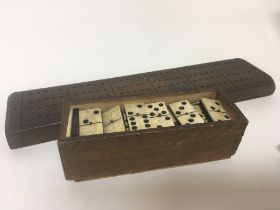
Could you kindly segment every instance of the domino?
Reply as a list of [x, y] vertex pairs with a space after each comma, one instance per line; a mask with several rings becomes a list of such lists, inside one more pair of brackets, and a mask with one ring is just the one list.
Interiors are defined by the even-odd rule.
[[81, 126], [90, 125], [96, 123], [100, 123], [102, 122], [101, 109], [99, 108], [93, 108], [91, 109], [80, 110], [79, 113], [79, 125]]
[[130, 130], [140, 130], [153, 128], [168, 127], [174, 126], [174, 124], [170, 116], [153, 117], [153, 118], [146, 117], [146, 115], [142, 116], [132, 116], [128, 118], [129, 122], [129, 126]]
[[125, 109], [126, 116], [139, 116], [144, 114], [143, 110], [144, 112], [143, 106], [144, 108], [144, 103], [135, 103], [133, 104], [126, 104], [124, 105]]
[[221, 102], [215, 99], [212, 99], [202, 98], [201, 101], [206, 109], [210, 116], [213, 121], [220, 121], [231, 120], [230, 116], [229, 115], [225, 110], [222, 105]]
[[102, 113], [102, 117], [103, 129], [104, 133], [110, 133], [117, 132], [121, 132], [126, 130], [125, 126], [124, 121], [120, 107], [121, 106], [116, 106]]
[[191, 105], [189, 101], [185, 100], [181, 100], [183, 101], [176, 102], [168, 105], [173, 113], [178, 120], [181, 125], [192, 124], [205, 123], [205, 120], [200, 116], [199, 112], [195, 110], [195, 108]]
[[102, 117], [100, 108], [93, 108], [91, 109], [80, 110], [79, 113], [79, 135], [81, 136], [85, 136], [98, 134], [102, 134], [103, 132]]
[[169, 111], [165, 103], [163, 102], [154, 102], [156, 103], [143, 104], [145, 103], [130, 104], [126, 104], [124, 105], [126, 113], [127, 113], [127, 119], [130, 131], [131, 130], [139, 130], [152, 128], [167, 127], [174, 126], [174, 123], [172, 119], [172, 116]]
[[169, 106], [171, 110], [174, 114], [175, 116], [179, 116], [194, 112], [195, 112], [195, 110], [193, 106], [186, 100], [184, 100], [170, 104], [169, 105]]

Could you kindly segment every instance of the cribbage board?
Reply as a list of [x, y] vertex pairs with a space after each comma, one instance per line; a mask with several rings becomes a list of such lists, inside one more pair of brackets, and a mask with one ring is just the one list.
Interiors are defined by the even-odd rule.
[[8, 99], [7, 108], [5, 130], [8, 143], [11, 149], [23, 147], [57, 139], [61, 122], [61, 108], [63, 104], [70, 101], [75, 102], [75, 101], [109, 99], [130, 96], [136, 96], [148, 94], [165, 93], [171, 93], [215, 89], [224, 90], [234, 102], [270, 95], [275, 91], [275, 85], [273, 79], [268, 75], [246, 61], [241, 59], [232, 59], [228, 60], [177, 68], [164, 70], [114, 78], [76, 84], [17, 92], [10, 95]]
[[247, 125], [248, 121], [242, 113], [229, 98], [227, 94], [220, 91], [209, 91], [153, 94], [138, 96], [125, 96], [120, 98], [98, 99], [85, 102], [69, 103], [63, 108], [62, 121], [58, 143], [59, 151], [66, 179], [79, 181], [140, 172], [163, 168], [230, 158], [236, 152]]

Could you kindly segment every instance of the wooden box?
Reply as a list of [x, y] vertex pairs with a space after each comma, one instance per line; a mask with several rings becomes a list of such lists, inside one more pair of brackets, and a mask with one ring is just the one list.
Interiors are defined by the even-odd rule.
[[181, 67], [118, 77], [53, 87], [22, 91], [13, 93], [8, 97], [5, 127], [7, 141], [11, 149], [19, 148], [55, 140], [58, 138], [61, 121], [61, 109], [63, 104], [70, 102], [88, 100], [110, 99], [114, 97], [134, 96], [148, 94], [200, 91], [212, 89], [218, 89], [227, 93], [234, 102], [242, 101], [265, 96], [272, 94], [275, 90], [275, 84], [273, 80], [270, 76], [253, 65], [242, 59], [232, 59]]
[[[224, 92], [214, 91], [192, 92], [181, 92], [170, 94], [157, 94], [137, 96], [133, 96], [115, 97], [103, 99], [98, 99], [81, 103], [68, 103], [64, 105], [62, 116], [62, 124], [59, 135], [58, 146], [66, 179], [71, 180], [79, 181], [146, 171], [163, 168], [230, 158], [236, 152], [247, 125], [248, 121], [242, 113]], [[223, 105], [227, 112], [231, 116], [231, 120], [189, 125], [178, 125], [173, 127], [159, 128], [135, 131], [129, 131], [80, 137], [74, 137], [66, 138], [66, 133], [70, 108], [79, 107], [79, 108], [100, 107], [105, 109], [116, 105], [128, 103], [141, 102], [145, 103], [163, 101], [168, 104], [180, 100], [187, 99], [191, 102], [201, 99], [202, 97], [218, 99]]]

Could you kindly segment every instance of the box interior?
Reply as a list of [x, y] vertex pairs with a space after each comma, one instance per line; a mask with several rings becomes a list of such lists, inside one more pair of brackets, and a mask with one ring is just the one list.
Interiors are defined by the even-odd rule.
[[[181, 92], [177, 93], [144, 95], [138, 96], [116, 97], [107, 99], [103, 99], [95, 100], [73, 103], [66, 104], [64, 107], [62, 117], [62, 123], [59, 141], [66, 141], [73, 140], [73, 138], [82, 138], [80, 137], [66, 137], [67, 132], [69, 129], [68, 121], [69, 123], [69, 114], [71, 118], [71, 111], [74, 108], [84, 109], [95, 108], [101, 108], [102, 111], [113, 107], [120, 104], [121, 108], [123, 104], [136, 103], [150, 103], [164, 101], [167, 105], [182, 100], [187, 100], [192, 103], [198, 101], [202, 98], [216, 99], [220, 101], [222, 105], [231, 118], [232, 119], [227, 121], [209, 122], [201, 124], [183, 125], [177, 125], [174, 127], [183, 126], [204, 126], [209, 125], [213, 123], [217, 124], [222, 123], [231, 123], [240, 117], [242, 114], [236, 106], [227, 98], [225, 94], [218, 91], [212, 90], [214, 91], [193, 92], [189, 93]], [[125, 132], [106, 133], [87, 136], [85, 137], [95, 137], [107, 135], [119, 135], [120, 133], [135, 132], [137, 131], [123, 131]], [[151, 130], [156, 130], [159, 128], [151, 128], [153, 129], [139, 130], [137, 132], [151, 132]], [[161, 129], [170, 129], [170, 127], [160, 128]]]

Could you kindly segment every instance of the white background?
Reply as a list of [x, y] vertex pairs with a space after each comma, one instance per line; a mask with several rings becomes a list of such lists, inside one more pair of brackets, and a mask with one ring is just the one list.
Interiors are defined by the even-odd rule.
[[280, 82], [280, 0], [274, 0], [157, 0], [98, 0], [50, 0], [46, 1], [24, 0], [0, 0], [0, 128], [0, 210], [21, 209], [25, 210], [36, 209], [72, 210], [81, 209], [116, 210], [132, 209], [136, 210], [151, 209], [155, 210], [186, 209], [280, 209], [280, 142], [279, 125], [280, 113], [279, 108], [280, 102], [278, 89], [273, 96], [242, 102], [237, 104], [250, 121], [242, 142], [235, 156], [228, 160], [161, 170], [79, 183], [65, 181], [57, 148], [56, 141], [11, 151], [8, 147], [4, 132], [6, 101], [9, 94], [16, 91], [87, 81], [124, 75], [238, 57], [246, 59], [272, 76], [279, 88]]

